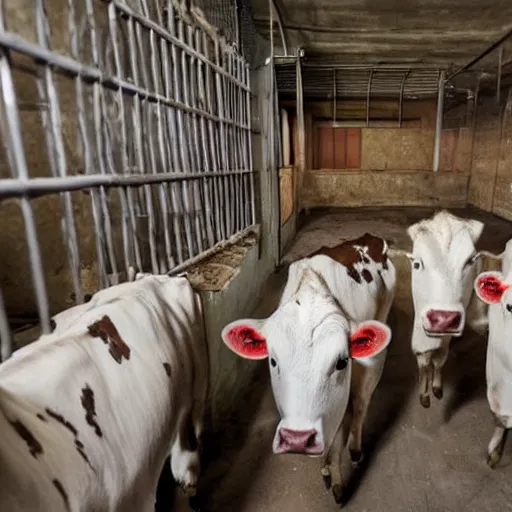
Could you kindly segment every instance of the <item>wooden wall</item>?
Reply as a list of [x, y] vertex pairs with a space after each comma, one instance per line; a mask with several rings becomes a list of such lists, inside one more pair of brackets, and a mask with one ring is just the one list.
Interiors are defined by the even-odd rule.
[[498, 110], [495, 97], [483, 98], [476, 111], [475, 130], [468, 195], [468, 203], [512, 221], [512, 118], [505, 108], [503, 101]]

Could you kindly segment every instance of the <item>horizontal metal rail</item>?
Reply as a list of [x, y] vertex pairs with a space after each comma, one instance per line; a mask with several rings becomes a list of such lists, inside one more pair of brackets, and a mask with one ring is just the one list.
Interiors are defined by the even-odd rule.
[[35, 197], [62, 192], [80, 190], [96, 187], [128, 187], [179, 181], [196, 180], [217, 178], [225, 176], [238, 176], [255, 172], [250, 170], [234, 170], [232, 171], [224, 171], [197, 173], [184, 173], [178, 172], [153, 174], [127, 175], [103, 175], [73, 176], [49, 178], [32, 178], [28, 180], [16, 179], [0, 179], [0, 199], [12, 197]]
[[[68, 73], [74, 77], [78, 76], [85, 81], [96, 82], [108, 89], [119, 90], [131, 95], [136, 95], [150, 102], [180, 109], [185, 112], [198, 115], [212, 121], [222, 122], [231, 125], [235, 125], [234, 121], [227, 119], [223, 119], [219, 117], [157, 93], [151, 92], [125, 80], [112, 76], [107, 75], [97, 68], [83, 64], [69, 57], [57, 54], [45, 48], [27, 41], [18, 35], [8, 32], [0, 32], [0, 45], [46, 63]], [[249, 125], [243, 125], [242, 128], [251, 129]], [[236, 84], [248, 92], [246, 86], [243, 86]]]

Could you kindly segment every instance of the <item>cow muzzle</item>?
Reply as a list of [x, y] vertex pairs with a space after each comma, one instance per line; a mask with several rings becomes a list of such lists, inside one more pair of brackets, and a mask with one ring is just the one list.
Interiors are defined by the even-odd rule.
[[274, 441], [273, 451], [277, 454], [290, 453], [313, 455], [321, 455], [324, 450], [324, 444], [318, 431], [314, 428], [303, 430], [296, 430], [284, 427], [278, 427]]
[[464, 309], [457, 307], [450, 307], [448, 308], [431, 308], [426, 311], [423, 316], [423, 326], [425, 333], [429, 336], [437, 337], [441, 335], [461, 336], [464, 328]]

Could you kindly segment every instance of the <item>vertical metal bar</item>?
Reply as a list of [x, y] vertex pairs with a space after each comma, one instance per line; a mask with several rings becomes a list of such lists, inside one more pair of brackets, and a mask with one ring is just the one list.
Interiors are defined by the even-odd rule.
[[443, 120], [444, 95], [445, 75], [445, 71], [440, 71], [439, 75], [438, 96], [437, 102], [436, 125], [434, 145], [433, 162], [433, 171], [436, 172], [439, 170], [441, 139]]
[[245, 73], [246, 77], [245, 84], [249, 89], [245, 92], [246, 98], [246, 129], [247, 149], [248, 161], [249, 165], [248, 169], [251, 171], [250, 176], [250, 193], [251, 215], [251, 224], [256, 224], [256, 210], [255, 187], [255, 181], [253, 164], [252, 145], [252, 117], [251, 94], [251, 83], [250, 68], [247, 62], [245, 65]]
[[[4, 49], [0, 47], [0, 79], [2, 99], [2, 118], [0, 124], [1, 132], [13, 177], [25, 181], [30, 180], [24, 151], [22, 134], [13, 80], [11, 72], [11, 66], [8, 55]], [[48, 299], [41, 257], [37, 235], [37, 231], [32, 208], [28, 197], [22, 197], [21, 202], [21, 208], [24, 220], [26, 237], [31, 268], [32, 280], [36, 297], [38, 311], [42, 332], [46, 334], [50, 333], [50, 320]], [[2, 11], [0, 7], [0, 30], [5, 30]]]
[[[103, 117], [101, 111], [101, 101], [103, 94], [102, 86], [96, 82], [93, 85], [93, 115], [96, 138], [96, 154], [100, 172], [105, 175], [103, 141]], [[106, 188], [101, 186], [100, 191], [101, 202], [103, 214], [103, 220], [106, 238], [111, 273], [117, 273], [117, 267], [112, 238], [112, 228]], [[85, 4], [90, 36], [92, 57], [94, 66], [99, 68], [100, 62], [99, 53], [97, 45], [97, 38], [96, 23], [94, 13], [93, 0], [86, 0]]]
[[[130, 43], [130, 51], [135, 84], [147, 90], [150, 88], [148, 73], [146, 66], [145, 51], [142, 39], [142, 27], [132, 19], [129, 23]], [[147, 142], [150, 147], [153, 146], [152, 133], [151, 128], [147, 122], [145, 124], [143, 113], [148, 107], [147, 103], [141, 100], [138, 96], [134, 96], [134, 108], [132, 112], [134, 128], [135, 144], [135, 150], [137, 161], [138, 173], [145, 174], [146, 167], [144, 146], [142, 138], [142, 131], [145, 131], [149, 139]], [[151, 185], [144, 185], [144, 190], [145, 202], [147, 210], [147, 216], [150, 258], [152, 270], [153, 274], [159, 274], [159, 268], [157, 256], [155, 218]], [[142, 79], [140, 78], [139, 69], [140, 62], [142, 73]]]
[[[125, 264], [127, 274], [132, 262], [132, 255], [127, 253], [131, 248], [134, 256], [136, 265], [138, 270], [142, 272], [142, 259], [137, 234], [137, 227], [134, 214], [133, 200], [130, 187], [123, 188], [119, 187], [120, 198], [123, 217], [125, 249]], [[117, 96], [120, 110], [119, 115], [121, 126], [121, 158], [123, 174], [130, 174], [130, 169], [128, 151], [128, 134], [126, 126], [127, 114], [125, 108], [123, 91], [119, 90]], [[108, 8], [110, 33], [112, 42], [115, 64], [115, 73], [118, 78], [123, 78], [117, 31], [117, 15], [116, 8], [114, 3], [110, 3]]]
[[296, 180], [295, 189], [295, 198], [296, 212], [300, 213], [301, 209], [300, 206], [302, 183], [305, 170], [305, 133], [304, 110], [304, 100], [302, 74], [302, 66], [300, 57], [298, 55], [296, 62], [296, 96], [297, 122], [298, 162], [298, 180]]
[[[196, 172], [208, 172], [210, 168], [207, 151], [205, 137], [206, 133], [204, 116], [193, 115], [194, 140], [196, 157]], [[202, 221], [204, 224], [203, 230], [209, 247], [213, 246], [215, 242], [212, 220], [213, 212], [211, 194], [211, 183], [205, 179], [201, 184], [198, 180], [196, 185], [198, 196], [200, 192], [199, 188], [202, 184], [202, 192], [203, 200], [199, 203], [203, 212]], [[202, 111], [204, 110], [204, 88], [202, 82], [202, 68], [200, 59], [191, 59], [190, 66], [190, 82], [192, 85], [192, 91], [191, 98], [193, 107]], [[199, 29], [190, 26], [188, 29], [188, 43], [196, 52], [201, 53], [200, 44], [200, 34]]]
[[[167, 184], [163, 183], [158, 186], [160, 206], [163, 228], [163, 232], [166, 261], [166, 269], [160, 269], [160, 273], [164, 273], [172, 269], [176, 265], [172, 254], [172, 250], [169, 221], [169, 209], [167, 199]], [[167, 152], [167, 145], [165, 140], [163, 127], [164, 121], [164, 108], [159, 101], [156, 107], [156, 119], [158, 143], [158, 149], [160, 161], [157, 166], [153, 145], [151, 143], [151, 150], [152, 168], [154, 173], [162, 172], [166, 169], [169, 156]], [[150, 44], [151, 60], [153, 81], [155, 85], [155, 89], [158, 94], [162, 94], [161, 81], [159, 75], [160, 72], [159, 67], [163, 60], [165, 44], [160, 47], [160, 55], [158, 52], [158, 46], [155, 41], [156, 37], [154, 31], [150, 31]], [[161, 18], [159, 5], [157, 5], [157, 10], [159, 18]]]
[[[53, 73], [49, 65], [45, 63], [42, 75], [44, 83], [44, 95], [40, 100], [49, 102], [49, 117], [43, 121], [50, 122], [45, 131], [49, 158], [54, 176], [66, 177], [67, 164], [61, 130], [61, 119], [58, 93], [53, 78]], [[64, 242], [67, 246], [70, 269], [76, 300], [80, 305], [84, 300], [80, 274], [80, 262], [78, 245], [71, 192], [63, 192], [61, 196], [63, 209], [62, 229]], [[39, 44], [46, 49], [50, 49], [50, 36], [48, 20], [46, 13], [45, 0], [36, 0], [36, 19], [37, 33]]]
[[[190, 191], [188, 183], [179, 183], [181, 189], [184, 208], [183, 217], [185, 228], [185, 237], [187, 244], [188, 253], [187, 258], [192, 257], [195, 253], [194, 242], [192, 234], [192, 228], [190, 216], [193, 213], [190, 202]], [[178, 167], [182, 172], [186, 172], [190, 170], [187, 151], [188, 147], [188, 141], [186, 138], [184, 115], [183, 110], [177, 109], [177, 129], [176, 136], [181, 139], [176, 139], [182, 164]], [[174, 44], [171, 44], [173, 68], [173, 83], [174, 97], [178, 102], [182, 102], [182, 96], [181, 89], [189, 85], [184, 83], [180, 76], [178, 66], [178, 50]], [[168, 1], [169, 16], [169, 30], [172, 35], [176, 37], [177, 33], [174, 16], [174, 9], [171, 0]], [[184, 22], [177, 20], [178, 27]]]
[[[217, 104], [219, 121], [221, 157], [221, 169], [225, 170], [229, 170], [229, 159], [227, 151], [227, 137], [225, 121], [226, 120], [225, 107], [225, 87], [223, 87], [222, 77], [219, 72], [214, 70], [217, 96]], [[229, 177], [227, 177], [221, 182], [225, 197], [224, 206], [224, 212], [226, 219], [226, 236], [230, 237], [233, 233], [232, 211], [233, 213], [233, 200]], [[214, 40], [215, 48], [215, 62], [218, 67], [225, 69], [224, 60], [221, 56], [221, 51], [219, 41]]]
[[[182, 204], [180, 200], [180, 184], [173, 182], [169, 184], [170, 197], [176, 254], [178, 264], [180, 264], [185, 260], [185, 256], [182, 238], [182, 224], [184, 214]], [[176, 116], [175, 109], [169, 108], [164, 108], [165, 119], [167, 129], [163, 132], [166, 137], [166, 145], [170, 157], [169, 162], [172, 166], [173, 170], [177, 172], [180, 168], [178, 136], [176, 125]], [[169, 57], [169, 43], [162, 39], [161, 44], [162, 48], [165, 97], [171, 100], [173, 93], [173, 79], [174, 71], [170, 69], [170, 66], [177, 67], [175, 48], [171, 48], [172, 60]], [[173, 11], [172, 0], [168, 0], [167, 5], [167, 27], [169, 31], [171, 30], [170, 19], [174, 15]]]
[[[214, 93], [212, 89], [214, 85], [214, 80], [211, 65], [211, 58], [209, 48], [209, 40], [207, 34], [203, 32], [203, 52], [208, 61], [205, 67], [206, 111], [210, 114], [215, 114], [214, 97]], [[222, 178], [213, 179], [214, 193], [215, 220], [217, 240], [226, 239], [226, 230], [224, 224], [224, 220], [221, 208], [223, 204], [222, 195]], [[211, 157], [212, 171], [216, 172], [220, 169], [219, 154], [219, 149], [216, 143], [217, 137], [217, 125], [212, 119], [208, 119], [208, 138]]]
[[404, 75], [401, 82], [399, 100], [399, 110], [398, 127], [400, 128], [402, 127], [403, 111], [403, 103], [404, 93], [406, 81], [411, 70], [407, 70], [404, 74]]
[[[96, 252], [98, 264], [99, 286], [104, 289], [108, 284], [105, 254], [100, 201], [97, 189], [93, 188], [90, 193], [95, 236]], [[86, 123], [86, 114], [84, 102], [84, 92], [82, 77], [78, 76], [74, 78], [75, 84], [75, 89], [77, 109], [77, 118], [80, 138], [84, 160], [85, 173], [89, 175], [93, 173], [93, 169], [90, 143]], [[68, 24], [70, 35], [70, 45], [72, 58], [79, 59], [78, 42], [78, 34], [76, 22], [76, 13], [74, 0], [68, 0]]]
[[370, 117], [370, 108], [371, 90], [373, 75], [373, 67], [369, 72], [368, 84], [367, 88], [366, 107], [366, 127], [370, 126], [369, 125]]
[[0, 288], [0, 361], [2, 362], [7, 360], [11, 356], [13, 349], [12, 338], [4, 301], [3, 296], [2, 290]]
[[501, 82], [502, 68], [503, 58], [504, 48], [502, 45], [499, 50], [498, 59], [497, 83], [496, 94], [496, 101], [498, 105], [500, 104], [501, 86]]
[[[201, 193], [199, 188], [200, 182], [196, 179], [190, 185], [194, 211], [196, 238], [198, 252], [203, 252], [204, 248], [204, 242], [207, 238], [206, 230], [205, 207], [207, 207], [201, 199]], [[198, 150], [199, 146], [199, 135], [197, 114], [191, 113], [186, 116], [187, 120], [188, 138], [192, 143], [189, 147], [189, 159], [191, 166], [191, 171], [195, 173], [201, 172], [201, 156]], [[186, 106], [196, 106], [195, 101], [197, 81], [195, 74], [195, 60], [193, 56], [187, 57], [183, 52], [182, 57], [183, 81], [190, 86], [184, 88], [184, 101]], [[182, 39], [189, 47], [193, 48], [193, 28], [188, 22], [184, 28], [182, 24]]]

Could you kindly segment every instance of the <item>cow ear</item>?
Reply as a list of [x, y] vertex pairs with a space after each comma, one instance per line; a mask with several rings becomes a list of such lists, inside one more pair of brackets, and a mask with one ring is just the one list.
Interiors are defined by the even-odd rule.
[[504, 293], [511, 285], [503, 283], [503, 276], [500, 272], [494, 271], [487, 271], [478, 275], [474, 283], [474, 289], [479, 299], [488, 304], [496, 304], [500, 302]]
[[484, 224], [480, 221], [473, 219], [467, 219], [465, 222], [470, 234], [472, 240], [475, 245], [477, 241], [478, 241], [482, 233], [484, 226]]
[[267, 343], [265, 338], [261, 331], [264, 321], [262, 320], [245, 319], [232, 322], [224, 327], [221, 334], [224, 342], [234, 353], [244, 358], [257, 360], [264, 359], [268, 356]]
[[391, 330], [387, 325], [375, 320], [367, 321], [359, 325], [355, 332], [352, 333], [351, 338], [351, 355], [353, 359], [357, 359], [366, 357], [375, 356], [387, 347], [391, 339]]

